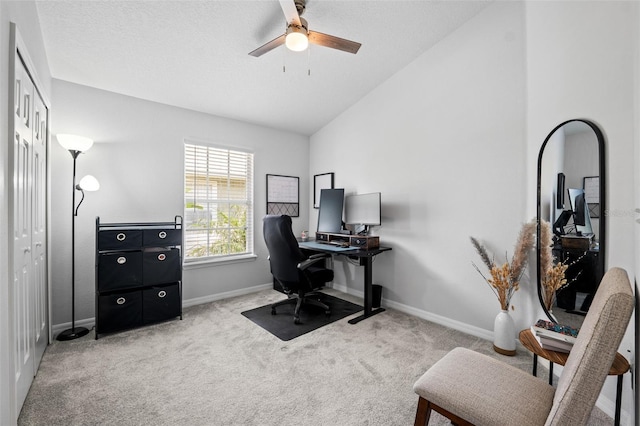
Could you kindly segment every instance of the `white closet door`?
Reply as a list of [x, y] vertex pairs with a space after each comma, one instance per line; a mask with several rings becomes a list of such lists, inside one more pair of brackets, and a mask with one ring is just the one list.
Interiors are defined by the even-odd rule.
[[33, 337], [34, 333], [35, 304], [33, 303], [32, 258], [32, 176], [33, 130], [33, 102], [34, 92], [33, 85], [21, 62], [16, 60], [15, 81], [15, 91], [13, 153], [13, 191], [13, 251], [14, 255], [13, 274], [13, 297], [14, 317], [16, 401], [19, 413], [35, 373], [34, 341]]
[[35, 370], [36, 372], [48, 343], [48, 320], [47, 253], [47, 189], [46, 185], [47, 179], [47, 160], [48, 110], [36, 90], [34, 101], [32, 175], [32, 262], [34, 317], [34, 335], [35, 355], [34, 360]]

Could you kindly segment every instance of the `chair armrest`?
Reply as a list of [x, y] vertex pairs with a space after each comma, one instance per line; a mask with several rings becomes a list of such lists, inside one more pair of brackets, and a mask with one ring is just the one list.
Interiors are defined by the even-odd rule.
[[307, 259], [297, 265], [298, 270], [304, 270], [308, 268], [310, 266], [314, 264], [324, 260], [326, 258], [331, 256], [327, 254], [314, 254]]
[[325, 253], [317, 253], [308, 257], [308, 259], [316, 259], [332, 257], [329, 254]]

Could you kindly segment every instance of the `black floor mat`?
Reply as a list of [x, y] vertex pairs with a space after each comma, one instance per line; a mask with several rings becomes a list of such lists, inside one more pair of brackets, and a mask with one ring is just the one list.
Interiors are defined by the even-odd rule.
[[278, 306], [276, 315], [271, 315], [271, 304], [243, 312], [244, 316], [282, 340], [287, 341], [295, 338], [326, 325], [346, 317], [359, 311], [363, 310], [363, 307], [341, 299], [329, 295], [323, 294], [322, 301], [331, 308], [331, 313], [328, 317], [321, 308], [311, 305], [303, 305], [300, 314], [300, 324], [294, 324], [293, 312], [296, 304], [289, 304]]

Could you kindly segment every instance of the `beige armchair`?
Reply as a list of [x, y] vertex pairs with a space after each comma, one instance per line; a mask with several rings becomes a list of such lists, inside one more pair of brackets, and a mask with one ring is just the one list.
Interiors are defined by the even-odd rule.
[[427, 425], [432, 409], [459, 425], [523, 426], [528, 425], [585, 425], [588, 419], [606, 378], [630, 319], [634, 306], [634, 298], [627, 273], [619, 268], [611, 268], [603, 278], [555, 389], [543, 380], [493, 358], [462, 348], [454, 349], [433, 365], [414, 385], [414, 390], [419, 396], [415, 425]]

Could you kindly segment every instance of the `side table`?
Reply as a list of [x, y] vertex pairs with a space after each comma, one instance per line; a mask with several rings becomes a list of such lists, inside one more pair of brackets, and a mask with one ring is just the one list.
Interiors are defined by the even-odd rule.
[[[519, 340], [526, 349], [533, 353], [533, 369], [532, 374], [537, 377], [537, 367], [538, 355], [550, 362], [549, 375], [549, 384], [552, 385], [553, 381], [553, 363], [564, 366], [568, 358], [569, 353], [558, 352], [550, 350], [543, 349], [540, 345], [530, 329], [524, 329], [519, 334]], [[621, 397], [623, 380], [623, 376], [629, 369], [629, 363], [627, 359], [619, 353], [617, 353], [608, 374], [618, 376], [617, 385], [615, 415], [615, 426], [620, 426], [620, 421]]]

